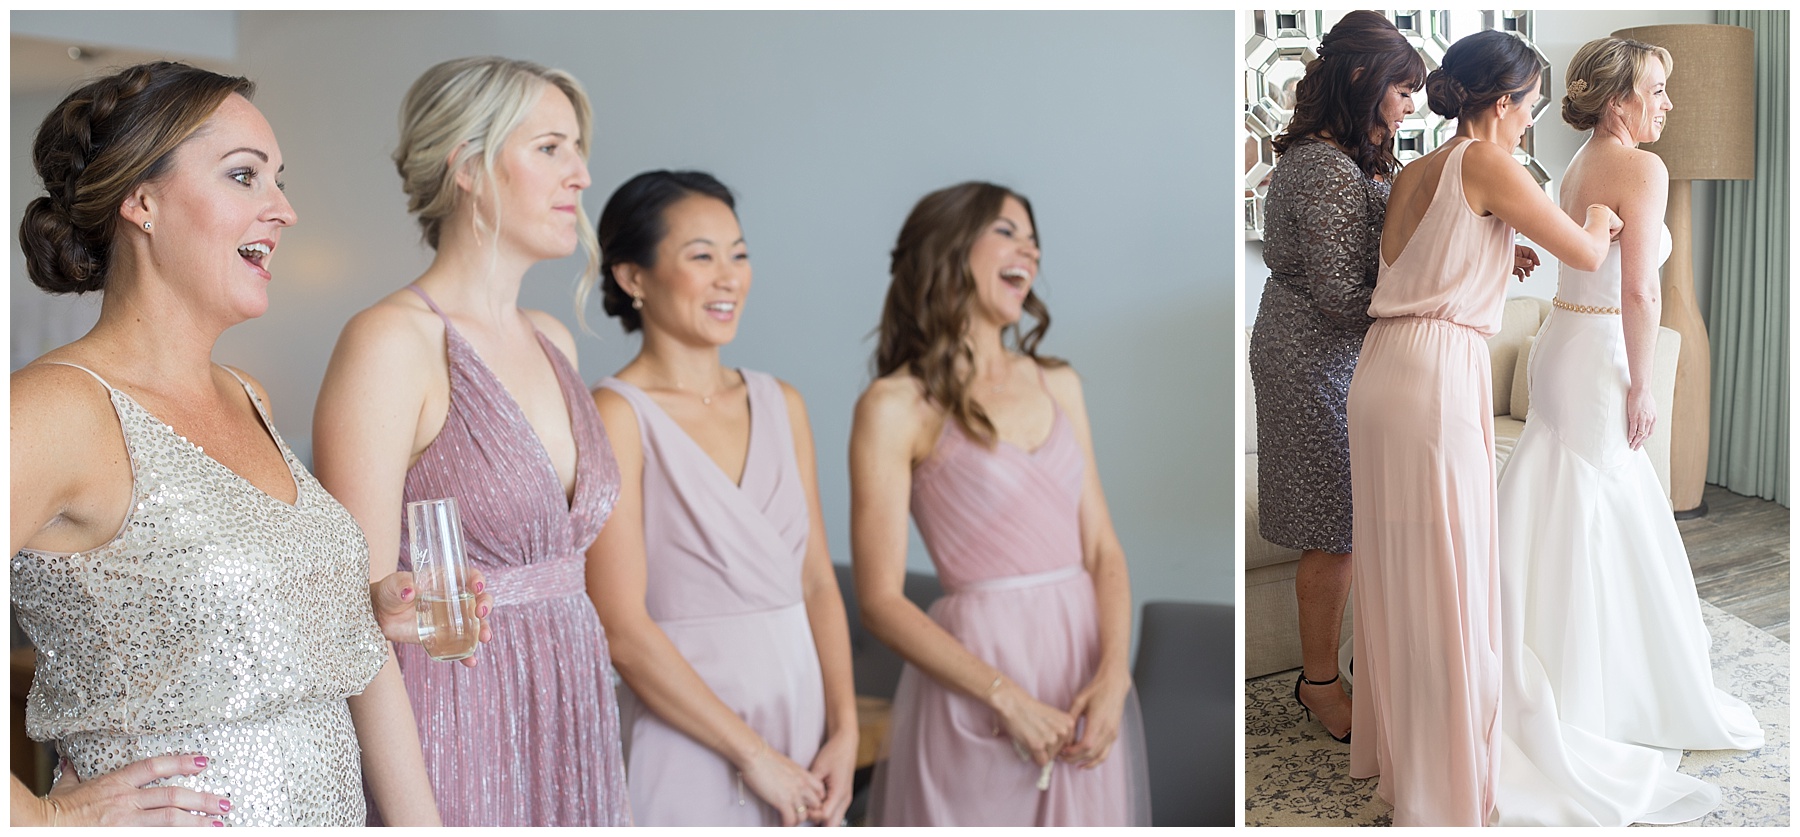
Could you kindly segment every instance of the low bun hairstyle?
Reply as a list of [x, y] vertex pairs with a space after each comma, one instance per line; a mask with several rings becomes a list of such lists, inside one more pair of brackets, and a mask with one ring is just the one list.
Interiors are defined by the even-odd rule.
[[178, 148], [202, 126], [231, 93], [251, 97], [255, 86], [245, 78], [221, 75], [172, 61], [140, 64], [83, 85], [63, 100], [42, 122], [32, 145], [32, 164], [47, 193], [28, 203], [18, 232], [29, 278], [41, 289], [56, 294], [101, 291], [106, 285], [121, 207], [136, 187], [165, 175]]
[[1634, 40], [1607, 36], [1589, 42], [1580, 47], [1569, 64], [1566, 76], [1569, 86], [1562, 100], [1561, 114], [1564, 121], [1579, 131], [1589, 131], [1598, 126], [1608, 107], [1614, 102], [1633, 99], [1652, 59], [1659, 60], [1666, 74], [1673, 71], [1672, 55], [1665, 48]]
[[[1318, 53], [1295, 88], [1295, 110], [1287, 127], [1272, 143], [1277, 153], [1285, 153], [1296, 138], [1325, 133], [1344, 148], [1366, 176], [1390, 176], [1399, 169], [1389, 129], [1379, 110], [1390, 86], [1409, 83], [1415, 90], [1424, 84], [1426, 69], [1421, 56], [1389, 20], [1377, 11], [1352, 11], [1339, 20], [1323, 38]], [[1373, 137], [1378, 134], [1384, 139], [1378, 143]]]
[[1523, 40], [1512, 34], [1496, 30], [1485, 30], [1462, 38], [1449, 47], [1440, 67], [1427, 75], [1426, 88], [1429, 107], [1434, 112], [1448, 119], [1458, 119], [1485, 109], [1504, 97], [1520, 103], [1540, 77], [1542, 68], [1535, 53]]
[[655, 170], [638, 174], [616, 189], [605, 205], [598, 221], [597, 236], [601, 259], [599, 270], [604, 312], [618, 320], [627, 335], [642, 328], [642, 315], [633, 305], [633, 299], [616, 280], [614, 270], [620, 264], [631, 264], [648, 270], [656, 265], [658, 247], [669, 231], [665, 216], [666, 209], [685, 198], [698, 195], [719, 200], [735, 213], [734, 194], [713, 176], [705, 172]]
[[[455, 182], [458, 169], [471, 170], [477, 184], [495, 182], [495, 163], [505, 142], [552, 85], [570, 101], [580, 133], [575, 146], [584, 161], [589, 156], [592, 107], [581, 83], [568, 73], [531, 62], [494, 56], [477, 56], [449, 60], [430, 67], [410, 87], [401, 106], [399, 143], [392, 156], [408, 199], [407, 211], [416, 216], [426, 243], [436, 251], [444, 221], [457, 207], [461, 191]], [[576, 201], [576, 234], [589, 259], [576, 291], [576, 310], [581, 312], [598, 268], [598, 254], [584, 206]], [[494, 237], [505, 221], [496, 214]]]

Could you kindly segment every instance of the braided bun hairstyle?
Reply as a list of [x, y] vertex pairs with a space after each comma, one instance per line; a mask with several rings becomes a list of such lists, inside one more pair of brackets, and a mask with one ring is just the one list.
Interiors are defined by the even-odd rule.
[[1450, 46], [1439, 68], [1429, 73], [1425, 81], [1429, 108], [1446, 119], [1458, 119], [1487, 108], [1504, 96], [1520, 103], [1540, 77], [1541, 68], [1536, 55], [1522, 39], [1513, 34], [1496, 30], [1485, 30], [1462, 38]]
[[53, 294], [95, 292], [105, 288], [121, 206], [134, 189], [165, 174], [177, 148], [198, 130], [231, 93], [250, 97], [255, 85], [245, 78], [221, 75], [176, 62], [154, 62], [134, 66], [89, 83], [74, 91], [45, 117], [32, 144], [32, 164], [47, 193], [27, 205], [18, 233], [29, 277], [39, 287]]

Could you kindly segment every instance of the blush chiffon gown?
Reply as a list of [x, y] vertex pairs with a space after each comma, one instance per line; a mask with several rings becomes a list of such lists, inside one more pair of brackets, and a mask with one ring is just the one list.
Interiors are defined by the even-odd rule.
[[[766, 373], [740, 369], [748, 391], [751, 419], [750, 443], [740, 480], [734, 484], [700, 446], [641, 389], [613, 377], [598, 384], [622, 396], [635, 410], [644, 451], [643, 506], [647, 612], [710, 688], [769, 744], [808, 769], [823, 742], [826, 718], [822, 672], [803, 596], [802, 571], [812, 525], [781, 382]], [[779, 826], [781, 815], [747, 788], [729, 760], [664, 721], [625, 688], [621, 699], [632, 800], [637, 824], [649, 826]]]
[[[1685, 549], [1647, 452], [1626, 444], [1626, 395], [1630, 380], [1621, 319], [1621, 251], [1615, 242], [1598, 272], [1561, 268], [1557, 300], [1616, 313], [1593, 313], [1554, 307], [1537, 335], [1529, 362], [1530, 413], [1520, 440], [1499, 479], [1500, 559], [1504, 636], [1503, 749], [1496, 822], [1500, 825], [1590, 825], [1667, 824], [1694, 820], [1716, 807], [1719, 789], [1676, 770], [1684, 749], [1757, 749], [1765, 738], [1748, 706], [1713, 686], [1709, 642]], [[1664, 228], [1662, 258], [1669, 256], [1669, 235]]]
[[[928, 614], [972, 653], [997, 668], [1038, 700], [1065, 710], [1095, 673], [1100, 653], [1096, 591], [1082, 563], [1079, 512], [1085, 457], [1068, 418], [1057, 408], [1050, 437], [1032, 452], [1001, 441], [991, 450], [968, 438], [953, 418], [947, 418], [932, 455], [914, 469], [910, 507], [946, 592]], [[1041, 768], [1018, 755], [994, 712], [976, 699], [946, 688], [910, 664], [905, 665], [892, 707], [890, 749], [872, 784], [871, 815], [876, 826], [1104, 826], [1150, 825], [1142, 723], [1135, 692], [1128, 694], [1118, 737], [1107, 759], [1091, 771], [1055, 761], [1047, 791], [1037, 789]]]
[[[496, 605], [490, 617], [493, 639], [479, 648], [477, 667], [432, 661], [419, 645], [399, 644], [395, 649], [418, 726], [428, 774], [445, 826], [594, 826], [631, 824], [610, 659], [604, 632], [585, 588], [585, 549], [599, 533], [619, 494], [618, 470], [596, 408], [575, 368], [542, 333], [536, 336], [555, 373], [568, 410], [577, 453], [574, 498], [568, 498], [551, 461], [521, 408], [435, 303], [417, 286], [409, 286], [444, 320], [451, 398], [443, 429], [406, 474], [404, 500], [456, 497], [469, 561], [483, 572]], [[403, 515], [400, 567], [411, 567]]]
[[1391, 265], [1383, 258], [1369, 313], [1378, 319], [1368, 332], [1349, 390], [1348, 413], [1353, 493], [1353, 575], [1355, 684], [1351, 776], [1380, 776], [1377, 793], [1394, 806], [1393, 824], [1484, 826], [1494, 802], [1499, 741], [1500, 656], [1495, 475], [1489, 355], [1484, 340], [1498, 330], [1513, 253], [1512, 231], [1502, 219], [1475, 215], [1463, 195], [1462, 162], [1471, 140], [1450, 148], [1431, 202], [1413, 237]]

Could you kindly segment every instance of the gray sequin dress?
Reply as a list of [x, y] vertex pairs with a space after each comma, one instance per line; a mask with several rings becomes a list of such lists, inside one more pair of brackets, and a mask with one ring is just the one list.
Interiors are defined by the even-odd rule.
[[1329, 143], [1302, 137], [1283, 154], [1269, 182], [1263, 256], [1270, 271], [1249, 345], [1249, 363], [1257, 397], [1259, 532], [1268, 541], [1288, 548], [1351, 552], [1352, 520], [1346, 405], [1349, 386], [1365, 333], [1373, 322], [1367, 313], [1375, 283], [1389, 183], [1366, 176], [1348, 156]]
[[21, 550], [11, 562], [11, 599], [20, 624], [39, 651], [24, 730], [32, 739], [51, 740], [80, 777], [89, 778], [159, 754], [198, 753], [210, 757], [205, 771], [158, 782], [224, 795], [233, 803], [223, 820], [228, 825], [364, 825], [365, 819], [359, 749], [345, 698], [361, 692], [386, 661], [386, 645], [369, 608], [367, 546], [355, 521], [303, 467], [281, 439], [250, 386], [245, 387], [295, 479], [297, 498], [291, 506], [257, 489], [103, 380], [122, 427], [133, 474], [133, 503], [119, 534], [98, 549], [72, 554]]

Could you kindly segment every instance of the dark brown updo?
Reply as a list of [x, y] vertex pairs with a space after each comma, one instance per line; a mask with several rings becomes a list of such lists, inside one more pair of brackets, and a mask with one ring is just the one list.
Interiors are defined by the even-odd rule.
[[31, 162], [47, 193], [29, 202], [18, 233], [32, 283], [51, 293], [82, 293], [104, 289], [121, 205], [134, 189], [165, 174], [176, 151], [232, 93], [249, 97], [255, 89], [251, 81], [172, 62], [154, 62], [134, 66], [80, 87], [45, 116], [33, 144]]
[[617, 281], [614, 271], [620, 264], [631, 264], [647, 270], [655, 267], [658, 247], [669, 232], [664, 213], [669, 207], [690, 196], [703, 196], [719, 200], [735, 213], [735, 199], [730, 189], [707, 172], [657, 170], [640, 173], [618, 187], [605, 204], [599, 219], [596, 232], [601, 255], [600, 273], [604, 312], [619, 320], [623, 330], [628, 334], [642, 328], [642, 314], [633, 306], [634, 300]]
[[1447, 119], [1458, 119], [1489, 107], [1503, 97], [1510, 97], [1514, 103], [1521, 102], [1541, 75], [1541, 66], [1535, 53], [1522, 39], [1510, 33], [1496, 30], [1485, 30], [1465, 37], [1450, 46], [1439, 69], [1431, 71], [1425, 80], [1429, 108]]

